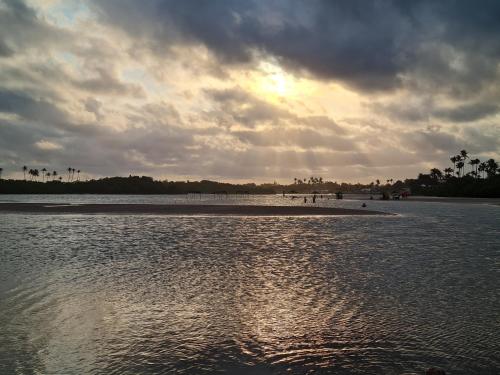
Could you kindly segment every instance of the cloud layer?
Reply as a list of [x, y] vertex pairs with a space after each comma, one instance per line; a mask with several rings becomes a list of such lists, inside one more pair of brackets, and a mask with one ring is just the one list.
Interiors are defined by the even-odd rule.
[[288, 180], [315, 174], [327, 179], [370, 181], [377, 178], [401, 178], [449, 161], [447, 156], [463, 148], [483, 158], [500, 156], [500, 64], [500, 3], [486, 0], [479, 6], [469, 1], [280, 1], [159, 1], [138, 2], [133, 0], [24, 2], [16, 0], [0, 0], [0, 159], [5, 175], [15, 176], [23, 165], [62, 170], [74, 165], [89, 176], [147, 174], [163, 178], [214, 178], [228, 180]]

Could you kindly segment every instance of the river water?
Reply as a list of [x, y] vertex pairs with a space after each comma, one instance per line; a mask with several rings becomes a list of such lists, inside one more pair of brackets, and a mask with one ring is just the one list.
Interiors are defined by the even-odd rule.
[[[500, 206], [479, 204], [368, 201], [368, 208], [399, 214], [395, 216], [286, 217], [249, 217], [118, 215], [48, 215], [0, 214], [0, 374], [310, 374], [422, 374], [427, 367], [441, 367], [451, 374], [497, 374], [500, 368], [499, 291], [500, 255]], [[83, 203], [195, 203], [195, 199], [204, 204], [302, 204], [302, 200], [270, 196], [230, 198], [167, 196], [0, 196], [0, 201]], [[320, 199], [316, 205], [360, 208], [361, 200]]]

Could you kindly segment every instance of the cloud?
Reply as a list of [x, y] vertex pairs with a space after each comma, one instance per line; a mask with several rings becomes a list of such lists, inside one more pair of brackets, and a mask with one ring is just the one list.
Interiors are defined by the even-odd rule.
[[[498, 23], [500, 7], [497, 1], [487, 1], [478, 6], [467, 1], [421, 1], [417, 2], [377, 1], [273, 1], [269, 2], [240, 0], [203, 2], [182, 2], [166, 0], [151, 1], [146, 5], [130, 0], [112, 0], [93, 3], [103, 22], [115, 25], [140, 40], [146, 40], [157, 51], [166, 52], [176, 45], [203, 45], [211, 51], [225, 64], [248, 64], [264, 55], [272, 56], [288, 69], [307, 72], [321, 79], [333, 79], [362, 90], [384, 90], [399, 87], [407, 77], [416, 74], [419, 80], [427, 77], [460, 78], [473, 85], [497, 74], [496, 63], [500, 50]], [[482, 51], [479, 59], [471, 51]], [[447, 50], [454, 56], [438, 54]]]
[[[184, 2], [171, 0], [134, 1], [120, 0], [68, 2], [62, 12], [57, 2], [29, 2], [0, 0], [0, 159], [6, 175], [24, 165], [64, 170], [70, 165], [94, 175], [145, 174], [168, 178], [269, 179], [319, 175], [325, 178], [373, 180], [383, 174], [395, 179], [412, 176], [432, 165], [446, 165], [449, 156], [464, 148], [476, 155], [496, 158], [500, 153], [497, 121], [499, 111], [500, 7], [497, 1], [483, 1], [481, 5], [459, 0], [404, 2], [388, 0], [367, 1], [225, 0]], [[272, 70], [289, 89], [277, 94], [269, 77]]]
[[53, 142], [45, 140], [41, 140], [36, 142], [35, 141], [35, 145], [38, 149], [43, 150], [51, 151], [52, 150], [58, 150], [62, 149], [62, 146], [60, 144]]
[[479, 120], [496, 114], [500, 112], [500, 105], [489, 103], [471, 103], [473, 104], [468, 104], [457, 106], [450, 108], [441, 108], [435, 111], [435, 116], [443, 118], [455, 122], [469, 122]]
[[23, 92], [19, 92], [7, 90], [2, 90], [0, 87], [0, 111], [8, 113], [16, 114], [28, 120], [33, 120], [55, 124], [67, 121], [67, 115], [56, 106], [42, 99], [34, 99]]

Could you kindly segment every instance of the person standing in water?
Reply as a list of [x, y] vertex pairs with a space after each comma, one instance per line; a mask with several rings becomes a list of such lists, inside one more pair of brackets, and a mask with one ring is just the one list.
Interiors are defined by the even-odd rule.
[[316, 200], [316, 194], [314, 194], [312, 199], [313, 201], [314, 204]]
[[307, 197], [304, 197], [304, 203], [307, 203]]

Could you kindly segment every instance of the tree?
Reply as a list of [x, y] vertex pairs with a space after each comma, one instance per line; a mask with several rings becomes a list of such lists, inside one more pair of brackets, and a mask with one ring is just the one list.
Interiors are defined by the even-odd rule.
[[496, 175], [498, 167], [498, 163], [493, 159], [489, 159], [486, 163], [486, 170], [488, 177], [492, 177], [492, 176]]
[[442, 173], [439, 169], [435, 168], [434, 168], [430, 170], [430, 177], [434, 180], [438, 181], [442, 179], [443, 174]]
[[68, 182], [70, 182], [72, 168], [70, 167], [69, 166], [67, 170], [68, 172]]
[[485, 178], [484, 177], [484, 172], [486, 171], [487, 167], [487, 163], [485, 162], [481, 162], [478, 167], [478, 170], [481, 175], [481, 177]]
[[0, 168], [0, 180], [2, 175], [3, 169], [4, 168]]
[[478, 166], [480, 162], [480, 160], [476, 158], [477, 159], [471, 159], [469, 162], [469, 163], [474, 170], [474, 174], [473, 175], [477, 177], [478, 175]]
[[52, 173], [53, 179], [54, 181], [57, 175], [57, 171], [53, 171]]
[[465, 162], [468, 157], [468, 152], [464, 149], [465, 150], [461, 150], [460, 153], [459, 157], [460, 157], [462, 162], [464, 162], [462, 174], [463, 177], [465, 173]]
[[80, 178], [79, 175], [80, 177], [80, 172], [82, 171], [78, 170], [77, 171], [77, 181], [81, 180], [80, 179]]
[[454, 172], [452, 168], [448, 167], [444, 169], [445, 174], [445, 178], [447, 178], [447, 179], [451, 177], [453, 172]]
[[26, 182], [26, 173], [28, 169], [27, 166], [23, 166], [22, 170], [23, 168], [24, 179]]
[[457, 177], [461, 177], [461, 171], [464, 166], [465, 165], [463, 161], [460, 160], [456, 165], [458, 169], [457, 175], [459, 176]]
[[47, 170], [48, 169], [44, 168], [42, 170], [43, 174], [42, 172], [42, 182], [46, 181], [45, 180], [45, 178]]
[[458, 156], [454, 156], [450, 157], [451, 162], [452, 160], [453, 166], [453, 175], [455, 174], [456, 164], [459, 160], [460, 162], [460, 157]]

